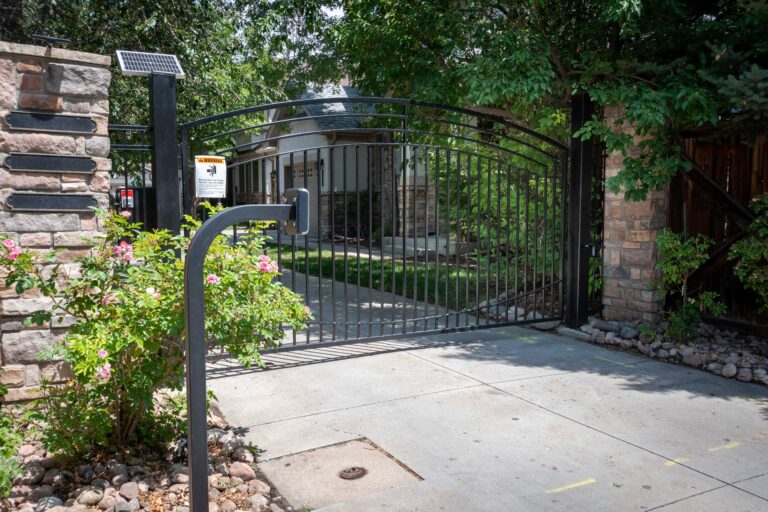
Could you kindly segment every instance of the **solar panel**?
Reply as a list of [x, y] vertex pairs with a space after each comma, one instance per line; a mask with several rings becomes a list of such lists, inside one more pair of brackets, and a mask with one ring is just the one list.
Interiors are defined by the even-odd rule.
[[130, 51], [118, 50], [117, 55], [121, 70], [125, 75], [144, 76], [148, 76], [154, 73], [161, 74], [172, 74], [179, 78], [184, 78], [184, 73], [176, 56], [168, 54], [160, 54]]

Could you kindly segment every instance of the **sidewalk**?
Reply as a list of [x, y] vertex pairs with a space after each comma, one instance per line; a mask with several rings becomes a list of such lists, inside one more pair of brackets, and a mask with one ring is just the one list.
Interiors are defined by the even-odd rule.
[[[634, 510], [755, 512], [768, 509], [768, 387], [726, 380], [698, 370], [666, 364], [555, 335], [522, 328], [502, 328], [471, 332], [428, 336], [377, 345], [394, 351], [363, 357], [352, 357], [375, 347], [362, 344], [267, 355], [277, 368], [269, 371], [244, 370], [224, 361], [211, 366], [209, 388], [215, 391], [226, 420], [247, 430], [246, 438], [263, 449], [260, 466], [293, 506], [334, 511], [627, 511]], [[370, 472], [359, 480], [341, 480], [337, 471], [358, 461]]]

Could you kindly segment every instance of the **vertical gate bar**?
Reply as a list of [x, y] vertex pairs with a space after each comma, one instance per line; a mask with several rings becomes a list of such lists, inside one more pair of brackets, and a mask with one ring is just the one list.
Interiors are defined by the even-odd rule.
[[[385, 157], [384, 152], [386, 147], [380, 144], [378, 147], [379, 165], [380, 197], [379, 201], [380, 213], [379, 225], [380, 229], [380, 292], [381, 290], [380, 298], [379, 311], [380, 335], [384, 336], [384, 317], [385, 311], [384, 307], [385, 301], [384, 248], [385, 228], [385, 212], [384, 207], [385, 191], [389, 186], [385, 179], [385, 171], [384, 167]], [[392, 203], [390, 210], [395, 207]], [[393, 234], [392, 240], [395, 239]]]
[[459, 258], [459, 238], [461, 222], [460, 220], [461, 196], [461, 152], [459, 149], [456, 156], [456, 232], [455, 255], [456, 262], [455, 267], [456, 278], [455, 279], [455, 301], [454, 305], [456, 312], [455, 327], [459, 327], [460, 317], [460, 301], [459, 297], [460, 281], [460, 270], [461, 270]]
[[500, 310], [500, 306], [501, 302], [500, 297], [500, 268], [501, 260], [500, 256], [501, 244], [500, 240], [501, 228], [501, 221], [502, 217], [501, 210], [501, 196], [502, 192], [501, 183], [501, 166], [500, 155], [497, 155], [497, 168], [496, 172], [497, 184], [497, 190], [496, 195], [497, 202], [496, 215], [494, 221], [496, 225], [496, 244], [495, 257], [496, 267], [495, 284], [496, 306], [496, 317], [497, 321], [501, 321]]
[[417, 322], [416, 322], [418, 310], [418, 276], [419, 262], [417, 241], [418, 239], [418, 227], [417, 223], [418, 217], [417, 207], [418, 203], [417, 196], [418, 196], [417, 185], [418, 153], [418, 146], [412, 146], [413, 156], [412, 154], [413, 168], [413, 216], [414, 214], [413, 225], [414, 231], [412, 236], [413, 242], [413, 310], [413, 320], [412, 331], [417, 332]]
[[480, 263], [482, 259], [483, 244], [482, 221], [482, 208], [483, 202], [482, 193], [483, 187], [482, 170], [483, 166], [482, 161], [482, 157], [478, 155], [477, 162], [477, 227], [476, 225], [477, 248], [475, 251], [475, 297], [473, 303], [477, 311], [475, 322], [475, 326], [479, 325], [482, 311], [479, 306], [481, 294], [480, 289]]
[[[261, 191], [262, 203], [267, 203], [266, 188], [266, 158], [261, 160], [261, 178], [262, 184]], [[262, 230], [262, 235], [266, 236], [266, 226]], [[267, 250], [265, 246], [264, 250], [265, 254]], [[276, 156], [275, 161], [279, 159]]]
[[[141, 213], [142, 225], [144, 226], [144, 230], [148, 230], [147, 219], [147, 202], [146, 181], [145, 162], [146, 164], [145, 156], [145, 152], [141, 151], [140, 154], [140, 168], [142, 188], [142, 196]], [[142, 144], [146, 144], [146, 131], [141, 131], [141, 138]]]
[[[402, 232], [402, 240], [403, 244], [401, 265], [402, 271], [402, 334], [406, 334], [407, 318], [407, 276], [408, 272], [407, 259], [407, 238], [408, 224], [407, 220], [408, 210], [408, 200], [407, 196], [408, 186], [407, 180], [408, 176], [409, 161], [408, 154], [408, 146], [404, 142], [401, 152], [401, 165], [403, 176], [401, 185], [402, 191], [402, 203], [398, 209], [398, 227]], [[402, 215], [402, 220], [399, 219]]]
[[[408, 227], [407, 217], [408, 213], [408, 202], [407, 198], [408, 188], [407, 178], [410, 165], [415, 161], [413, 157], [410, 153], [409, 128], [409, 105], [405, 103], [403, 111], [403, 129], [402, 133], [403, 147], [403, 156], [402, 160], [403, 176], [403, 181], [402, 185], [404, 201], [402, 207], [403, 245], [403, 258], [402, 262], [403, 282], [403, 320], [402, 333], [406, 335], [408, 322], [407, 317], [407, 280], [409, 268], [407, 264], [407, 244], [406, 242]], [[414, 259], [414, 263], [413, 268], [416, 269], [416, 250], [414, 237], [414, 245], [413, 249]], [[415, 202], [415, 196], [411, 199]], [[415, 180], [415, 166], [414, 169], [413, 167]]]
[[[470, 259], [470, 239], [469, 232], [471, 231], [472, 201], [472, 157], [471, 153], [467, 153], [467, 173], [466, 182], [467, 186], [466, 197], [467, 202], [466, 207], [466, 226], [467, 250], [465, 254], [465, 268], [464, 291], [464, 309], [467, 313], [465, 316], [465, 326], [468, 327], [470, 322], [470, 317], [469, 313], [471, 300], [469, 299], [470, 283]], [[472, 308], [477, 316], [478, 313], [476, 308]]]
[[321, 150], [317, 148], [316, 157], [316, 163], [317, 175], [316, 179], [317, 197], [317, 221], [318, 231], [317, 235], [318, 257], [318, 274], [317, 278], [318, 286], [318, 300], [319, 316], [318, 320], [319, 342], [323, 343], [323, 331], [325, 321], [323, 309], [323, 264], [324, 262], [323, 257], [322, 240], [323, 236], [322, 201], [323, 196], [322, 187], [324, 180], [324, 169], [322, 165], [321, 154]]
[[533, 319], [536, 319], [539, 298], [538, 269], [539, 247], [539, 181], [540, 177], [538, 174], [534, 174], [534, 236], [533, 240], [534, 244], [533, 267], [532, 276], [533, 280], [532, 287], [533, 311]]
[[[286, 188], [285, 183], [285, 176], [284, 167], [278, 166], [277, 171], [277, 188], [276, 203], [282, 203], [282, 198]], [[277, 257], [278, 268], [282, 268], [283, 260], [282, 262], [283, 243], [281, 226], [278, 222], [276, 225], [276, 229], [278, 252]], [[295, 167], [294, 162], [294, 153], [292, 150], [289, 155], [289, 172], [292, 176]], [[279, 282], [282, 282], [282, 275], [278, 275]]]
[[[237, 201], [236, 194], [237, 196], [236, 178], [235, 167], [227, 167], [227, 171], [231, 172], [231, 180], [230, 180], [232, 196], [232, 206], [237, 206]], [[237, 244], [238, 236], [237, 227], [237, 223], [232, 226], [233, 230], [233, 244]], [[278, 257], [280, 253], [278, 248]]]
[[[142, 223], [146, 231], [147, 227], [147, 174], [144, 170], [144, 166], [146, 162], [143, 150], [139, 158], [139, 164], [142, 166], [138, 169], [141, 173], [141, 208], [139, 208], [139, 212], [141, 215]], [[141, 136], [143, 142], [145, 138], [144, 132]]]
[[[290, 235], [291, 241], [291, 290], [296, 292], [296, 257], [297, 235]], [[291, 165], [292, 169], [289, 178], [289, 188], [293, 188], [295, 185], [295, 172], [293, 160], [293, 152], [291, 155]], [[297, 333], [295, 329], [292, 329], [292, 345], [297, 345]], [[281, 227], [278, 222], [277, 227], [279, 232]], [[306, 175], [306, 167], [303, 167], [304, 174]]]
[[360, 235], [362, 222], [361, 221], [360, 196], [359, 169], [359, 145], [355, 145], [355, 191], [356, 197], [355, 201], [356, 205], [356, 225], [355, 229], [356, 245], [356, 297], [355, 297], [357, 313], [356, 324], [356, 338], [360, 338], [361, 322], [361, 298], [360, 287], [361, 283], [360, 274]]
[[[189, 187], [190, 183], [189, 168], [189, 160], [190, 156], [189, 143], [189, 136], [187, 126], [182, 126], [181, 131], [181, 163], [183, 211], [184, 214], [191, 215], [191, 200]], [[142, 177], [145, 174], [143, 165], [141, 166]]]
[[520, 250], [521, 246], [520, 237], [520, 224], [521, 216], [520, 205], [521, 169], [515, 169], [515, 180], [516, 184], [515, 191], [515, 235], [514, 280], [515, 309], [514, 320], [517, 321], [519, 312], [520, 282]]
[[[490, 324], [491, 317], [490, 296], [491, 288], [490, 284], [492, 244], [491, 235], [491, 226], [492, 198], [491, 193], [492, 165], [491, 158], [487, 157], [487, 192], [486, 205], [487, 211], [485, 211], [486, 221], [486, 227], [485, 234], [487, 249], [487, 264], [481, 266], [484, 270], [486, 275], [485, 290], [487, 308], [486, 325]], [[498, 304], [498, 295], [496, 295], [495, 299]]]
[[[134, 205], [136, 212], [136, 218], [131, 219], [135, 221], [141, 220], [144, 231], [151, 229], [148, 225], [146, 211], [147, 208], [146, 203], [146, 176], [144, 171], [145, 167], [145, 152], [141, 151], [139, 154], [139, 172], [141, 172], [142, 200], [140, 206], [134, 203]], [[145, 132], [141, 132], [140, 139], [142, 144], [146, 144]], [[126, 181], [128, 176], [128, 168], [126, 168]]]
[[439, 188], [440, 180], [439, 171], [440, 151], [438, 146], [435, 150], [435, 206], [435, 279], [434, 283], [435, 307], [435, 330], [438, 330], [438, 325], [440, 313], [439, 284], [440, 260], [440, 198], [440, 192]]
[[558, 244], [557, 236], [556, 232], [557, 228], [557, 210], [556, 206], [557, 168], [557, 162], [555, 157], [553, 157], [552, 166], [552, 192], [550, 201], [551, 203], [552, 235], [552, 261], [550, 271], [550, 282], [552, 306], [552, 314], [556, 315], [557, 311], [556, 302], [556, 290], [554, 285], [555, 281], [555, 271], [556, 255]]
[[524, 305], [523, 309], [527, 318], [529, 312], [528, 279], [529, 247], [530, 232], [529, 229], [530, 180], [530, 175], [526, 169], [525, 192], [525, 200], [524, 198], [525, 208], [524, 226], [525, 232], [525, 244], [523, 268], [523, 275]]
[[[491, 179], [493, 171], [491, 164], [491, 159], [489, 156], [488, 161], [486, 177], [488, 181], [488, 186], [486, 190], [485, 207], [483, 210], [485, 217], [485, 240], [487, 255], [487, 264], [478, 266], [478, 274], [481, 267], [485, 273], [485, 302], [488, 313], [485, 317], [485, 325], [491, 324], [491, 251], [493, 246], [491, 242], [491, 216], [490, 214], [492, 206], [491, 199]], [[499, 295], [495, 295], [496, 302], [498, 302]]]
[[[583, 140], [573, 137], [571, 141], [571, 179], [569, 183], [570, 195], [569, 209], [568, 258], [569, 262], [568, 283], [567, 323], [570, 328], [578, 328], [587, 321], [588, 311], [588, 269], [590, 241], [591, 188], [593, 171], [594, 145], [593, 140]], [[572, 96], [571, 133], [576, 133], [593, 116], [594, 106], [587, 93], [582, 92]]]
[[559, 288], [559, 301], [561, 314], [564, 314], [565, 291], [565, 285], [564, 281], [565, 275], [565, 247], [566, 243], [565, 238], [566, 213], [567, 207], [568, 174], [567, 171], [569, 163], [567, 150], [562, 150], [560, 154], [560, 184], [561, 188], [560, 193], [560, 213], [561, 217], [560, 230], [560, 244], [559, 279], [560, 283]]
[[336, 234], [335, 211], [335, 192], [336, 192], [334, 167], [334, 146], [329, 146], [329, 176], [330, 198], [330, 223], [331, 233], [330, 237], [331, 259], [331, 274], [330, 278], [331, 288], [331, 299], [333, 311], [332, 330], [332, 341], [336, 341], [337, 337], [337, 320], [336, 309], [337, 305], [336, 296], [336, 253], [335, 246]]
[[[308, 305], [310, 303], [309, 280], [310, 271], [309, 270], [309, 230], [304, 236], [304, 286], [305, 300]], [[303, 163], [304, 167], [303, 186], [306, 190], [309, 190], [308, 181], [308, 153], [306, 149], [303, 152]], [[306, 332], [306, 343], [310, 344], [310, 325], [308, 321]], [[316, 163], [316, 169], [319, 169], [319, 160]], [[316, 170], [315, 175], [317, 180], [320, 181]]]
[[549, 211], [547, 202], [548, 198], [548, 176], [546, 171], [542, 178], [543, 182], [542, 188], [543, 192], [542, 211], [542, 252], [543, 256], [542, 263], [542, 273], [541, 277], [542, 285], [542, 302], [543, 314], [545, 317], [550, 316], [548, 313], [549, 309], [548, 308], [547, 297], [549, 293], [549, 289], [547, 286], [546, 273], [548, 265], [547, 259], [549, 255], [547, 248], [548, 247], [547, 242], [549, 227], [547, 220]]
[[[129, 167], [126, 160], [126, 165], [125, 163], [123, 167], [124, 169], [124, 187], [126, 190], [126, 209], [128, 206], [128, 201], [127, 203], [128, 198], [129, 178]], [[122, 207], [122, 203], [121, 201], [121, 205]]]
[[430, 269], [429, 260], [429, 208], [429, 197], [430, 189], [429, 170], [430, 154], [429, 150], [426, 146], [424, 149], [424, 173], [425, 179], [424, 188], [425, 206], [424, 210], [425, 216], [425, 232], [424, 237], [425, 241], [424, 264], [424, 302], [425, 306], [424, 321], [424, 331], [429, 330], [430, 303], [429, 292]]
[[447, 330], [450, 320], [450, 298], [449, 283], [451, 280], [451, 262], [450, 258], [451, 254], [450, 246], [451, 226], [451, 177], [452, 173], [451, 164], [451, 151], [448, 147], [446, 150], [446, 168], [445, 172], [446, 178], [445, 182], [446, 184], [446, 236], [445, 275], [445, 284], [444, 289], [445, 293], [444, 308], [445, 306], [444, 326]]
[[347, 145], [342, 146], [342, 168], [343, 178], [342, 182], [343, 194], [343, 252], [344, 250], [343, 259], [344, 289], [343, 288], [344, 302], [344, 340], [348, 340], [349, 313], [348, 276], [348, 246], [347, 242], [348, 228], [348, 222], [347, 171]]
[[396, 325], [397, 293], [396, 252], [395, 241], [396, 237], [399, 233], [400, 227], [399, 220], [397, 219], [401, 206], [399, 203], [397, 190], [398, 178], [395, 163], [395, 146], [390, 147], [392, 173], [391, 171], [392, 180], [391, 187], [392, 199], [394, 207], [391, 210], [392, 237], [391, 262], [391, 299], [392, 303], [391, 310], [391, 329], [390, 333], [394, 334]]
[[[511, 168], [508, 163], [505, 170], [506, 194], [506, 215], [504, 218], [506, 222], [505, 241], [505, 299], [504, 303], [505, 311], [505, 321], [509, 322], [509, 304], [510, 294], [509, 281], [511, 254], [512, 249], [511, 230]], [[515, 307], [517, 302], [517, 279], [513, 280], [515, 289], [511, 296], [515, 298]]]
[[375, 160], [372, 156], [372, 147], [366, 144], [367, 187], [368, 189], [368, 230], [367, 234], [368, 242], [368, 300], [369, 304], [368, 311], [368, 336], [373, 338], [373, 320], [372, 315], [373, 303], [372, 301], [374, 284], [373, 277], [373, 269], [374, 263], [372, 246], [373, 242], [373, 212], [374, 208], [373, 195], [372, 167]]

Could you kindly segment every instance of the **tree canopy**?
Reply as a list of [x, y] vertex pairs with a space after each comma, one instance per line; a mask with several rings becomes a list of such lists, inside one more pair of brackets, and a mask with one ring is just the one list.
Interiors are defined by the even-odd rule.
[[[678, 151], [681, 134], [687, 129], [711, 125], [747, 128], [763, 125], [768, 114], [768, 5], [767, 0], [525, 0], [514, 2], [487, 0], [133, 0], [21, 0], [21, 8], [5, 6], [2, 11], [4, 38], [27, 43], [32, 32], [72, 38], [72, 49], [112, 54], [117, 48], [178, 54], [188, 77], [179, 84], [179, 116], [181, 121], [292, 95], [306, 82], [318, 83], [347, 76], [367, 93], [414, 98], [472, 107], [502, 116], [567, 141], [569, 101], [575, 91], [586, 90], [599, 105], [624, 105], [624, 116], [617, 123], [630, 122], [644, 139], [639, 143], [596, 118], [579, 135], [601, 137], [608, 151], [621, 150], [626, 156], [624, 170], [608, 184], [614, 191], [622, 187], [629, 199], [640, 199], [665, 185], [677, 171], [689, 167]], [[147, 96], [139, 78], [113, 80], [111, 95], [112, 122], [146, 122]]]
[[[180, 120], [187, 120], [282, 97], [286, 92], [287, 60], [275, 58], [266, 44], [267, 37], [272, 31], [273, 17], [266, 15], [269, 2], [265, 0], [246, 1], [212, 0], [142, 0], [10, 0], [19, 7], [3, 9], [3, 39], [22, 43], [41, 44], [29, 38], [33, 33], [70, 38], [69, 49], [112, 55], [119, 49], [176, 54], [187, 76], [178, 83], [178, 108]], [[113, 79], [110, 91], [110, 118], [113, 123], [146, 123], [148, 119], [148, 96], [145, 78], [121, 77], [116, 61], [113, 57]]]
[[567, 110], [572, 93], [585, 89], [599, 105], [624, 105], [624, 117], [617, 123], [630, 122], [645, 140], [638, 144], [596, 118], [580, 135], [601, 137], [609, 151], [618, 150], [627, 155], [624, 170], [608, 184], [615, 190], [624, 187], [628, 199], [640, 199], [665, 185], [679, 169], [687, 169], [687, 162], [680, 158], [678, 141], [684, 129], [712, 125], [744, 126], [764, 122], [768, 112], [768, 10], [765, 0], [526, 0], [515, 3], [490, 0], [354, 0], [329, 1], [277, 0], [272, 7], [294, 24], [303, 20], [302, 36], [288, 41], [297, 56], [320, 77], [331, 78], [346, 74], [368, 92], [467, 105], [504, 116], [562, 138], [568, 138]]

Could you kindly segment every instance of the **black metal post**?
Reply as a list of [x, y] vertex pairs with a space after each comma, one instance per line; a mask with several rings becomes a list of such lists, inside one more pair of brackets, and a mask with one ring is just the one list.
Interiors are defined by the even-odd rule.
[[289, 204], [267, 205], [245, 205], [229, 208], [209, 218], [200, 228], [192, 239], [186, 256], [184, 274], [186, 345], [186, 387], [188, 414], [188, 463], [190, 482], [190, 512], [206, 512], [208, 508], [208, 476], [207, 429], [205, 357], [206, 353], [205, 330], [204, 275], [203, 264], [210, 245], [223, 230], [237, 223], [254, 220], [269, 220], [284, 221], [287, 234], [305, 235], [308, 231], [309, 221], [309, 192], [305, 189], [288, 189], [284, 195]]
[[151, 74], [150, 79], [150, 110], [152, 129], [152, 184], [155, 190], [156, 228], [170, 230], [173, 234], [178, 234], [180, 229], [181, 213], [179, 197], [180, 193], [176, 113], [176, 76], [167, 74]]
[[[566, 324], [572, 328], [578, 328], [588, 320], [588, 264], [591, 244], [590, 233], [591, 186], [593, 173], [593, 141], [577, 137], [571, 139], [571, 164], [569, 177], [568, 262]], [[586, 122], [592, 118], [594, 111], [594, 105], [586, 92], [573, 95], [571, 123], [572, 134], [582, 128]]]

